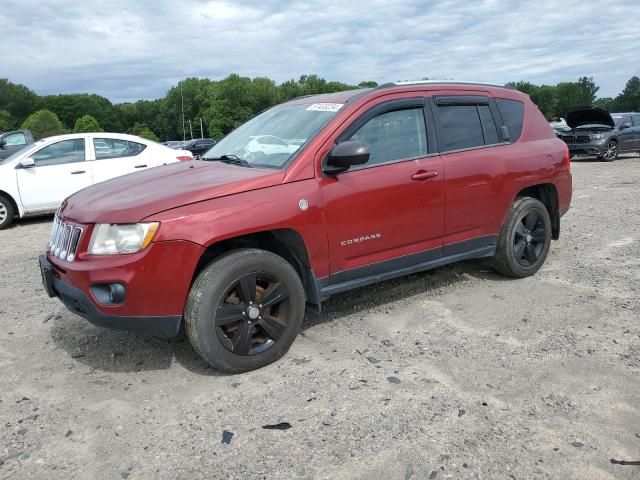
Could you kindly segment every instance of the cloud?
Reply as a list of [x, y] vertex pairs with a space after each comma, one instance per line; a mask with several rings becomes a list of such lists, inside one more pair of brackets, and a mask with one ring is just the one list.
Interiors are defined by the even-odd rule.
[[191, 75], [219, 79], [231, 73], [253, 76], [265, 76], [281, 81], [314, 72], [327, 79], [355, 83], [365, 80], [383, 82], [404, 79], [436, 78], [481, 80], [500, 83], [523, 80], [546, 84], [574, 80], [583, 75], [593, 76], [603, 97], [618, 94], [630, 76], [640, 74], [640, 52], [637, 48], [637, 26], [640, 21], [640, 10], [619, 3], [577, 0], [524, 2], [513, 0], [489, 0], [472, 2], [457, 0], [391, 2], [387, 0], [264, 1], [180, 0], [103, 1], [4, 0], [0, 15], [3, 31], [0, 46], [0, 76], [25, 84], [42, 94], [81, 91], [94, 92], [119, 102], [160, 96], [180, 79]]

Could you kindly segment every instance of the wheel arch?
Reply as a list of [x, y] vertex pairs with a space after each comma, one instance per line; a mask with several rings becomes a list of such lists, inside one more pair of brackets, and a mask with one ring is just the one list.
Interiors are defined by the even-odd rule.
[[308, 250], [302, 237], [297, 231], [292, 229], [283, 228], [256, 232], [226, 239], [210, 244], [203, 253], [196, 266], [192, 280], [192, 284], [201, 271], [212, 261], [231, 251], [244, 248], [256, 248], [268, 251], [280, 256], [292, 265], [300, 277], [304, 288], [307, 302], [320, 306], [319, 288], [310, 265]]
[[0, 190], [0, 196], [7, 198], [11, 203], [14, 209], [14, 213], [17, 217], [21, 217], [22, 216], [21, 211], [17, 203], [11, 194], [3, 190]]
[[560, 230], [560, 215], [558, 205], [558, 194], [556, 186], [552, 183], [546, 183], [528, 186], [517, 193], [516, 198], [523, 197], [530, 197], [538, 200], [545, 205], [550, 217], [552, 225], [552, 239], [556, 240], [559, 238]]

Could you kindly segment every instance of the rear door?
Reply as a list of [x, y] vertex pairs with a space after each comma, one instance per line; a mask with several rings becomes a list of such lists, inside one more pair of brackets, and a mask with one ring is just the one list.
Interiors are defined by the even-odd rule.
[[81, 138], [62, 140], [43, 147], [31, 155], [35, 163], [34, 167], [16, 169], [17, 181], [21, 201], [26, 211], [55, 210], [66, 197], [85, 187], [90, 186], [92, 182], [91, 171], [91, 163], [86, 161], [87, 155], [87, 138]]
[[[495, 244], [496, 236], [511, 200], [504, 185], [509, 179], [507, 173], [514, 170], [520, 156], [516, 147], [501, 139], [499, 127], [502, 123], [501, 116], [493, 99], [485, 92], [471, 92], [467, 94], [451, 91], [439, 91], [432, 94], [431, 103], [437, 127], [439, 150], [442, 156], [446, 178], [445, 193], [446, 198], [445, 233], [443, 255], [447, 256]], [[541, 167], [545, 168], [543, 157]], [[511, 134], [519, 136], [519, 131]]]
[[325, 204], [324, 211], [328, 232], [330, 263], [330, 284], [341, 284], [434, 260], [441, 256], [441, 240], [444, 223], [444, 180], [441, 157], [429, 150], [424, 111], [424, 97], [389, 101], [372, 106], [348, 125], [335, 141], [358, 140], [366, 144], [370, 150], [369, 163], [336, 175], [323, 175], [319, 181]]
[[110, 137], [105, 135], [101, 137], [94, 137], [92, 140], [92, 158], [93, 182], [98, 183], [112, 178], [142, 170], [154, 166], [147, 145], [129, 140]]
[[633, 142], [634, 140], [633, 149], [638, 151], [639, 153], [640, 151], [640, 115], [633, 115], [632, 118], [632, 127], [634, 135]]

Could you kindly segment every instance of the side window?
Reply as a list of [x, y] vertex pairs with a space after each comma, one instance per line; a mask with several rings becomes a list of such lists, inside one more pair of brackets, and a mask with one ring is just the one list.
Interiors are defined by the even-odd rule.
[[95, 155], [97, 160], [135, 156], [139, 154], [147, 147], [145, 145], [135, 142], [120, 139], [106, 138], [94, 138], [94, 147]]
[[634, 115], [632, 118], [632, 124], [635, 128], [636, 127], [640, 126], [640, 115]]
[[477, 106], [473, 105], [443, 105], [436, 108], [439, 123], [442, 131], [441, 136], [445, 138], [438, 138], [441, 152], [461, 149], [485, 146], [483, 130]]
[[524, 104], [520, 101], [496, 98], [496, 103], [505, 124], [508, 128], [510, 136], [510, 142], [514, 142], [518, 140], [521, 134], [523, 124], [524, 112]]
[[411, 108], [386, 112], [374, 117], [366, 123], [351, 136], [349, 140], [357, 140], [366, 144], [370, 151], [370, 158], [366, 165], [380, 164], [398, 160], [416, 158], [427, 154], [426, 135], [424, 116], [422, 108]]
[[85, 139], [71, 139], [62, 141], [46, 146], [30, 156], [34, 159], [36, 166], [45, 166], [72, 163], [85, 161]]
[[11, 146], [24, 145], [28, 144], [25, 135], [22, 133], [13, 133], [15, 134], [10, 134], [4, 137], [6, 147], [7, 146]]

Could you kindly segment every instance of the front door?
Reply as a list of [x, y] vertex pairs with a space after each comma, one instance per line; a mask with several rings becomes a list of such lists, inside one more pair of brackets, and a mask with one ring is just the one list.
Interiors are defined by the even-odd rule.
[[324, 209], [328, 232], [330, 263], [330, 284], [338, 284], [356, 280], [390, 271], [399, 271], [409, 266], [438, 259], [441, 255], [441, 239], [444, 228], [444, 175], [441, 158], [429, 151], [426, 133], [423, 98], [394, 101], [376, 105], [346, 128], [337, 141], [358, 140], [369, 146], [370, 156], [368, 163], [336, 175], [323, 175], [319, 181], [325, 204]]
[[633, 150], [635, 146], [634, 131], [632, 124], [632, 119], [630, 115], [625, 115], [619, 124], [618, 143], [619, 143], [618, 148], [619, 151], [628, 151]]
[[17, 180], [21, 201], [26, 211], [38, 211], [55, 210], [65, 198], [79, 190], [91, 185], [92, 181], [90, 162], [86, 162], [85, 138], [78, 138], [59, 141], [45, 146], [31, 155], [35, 163], [34, 167], [16, 169]]

